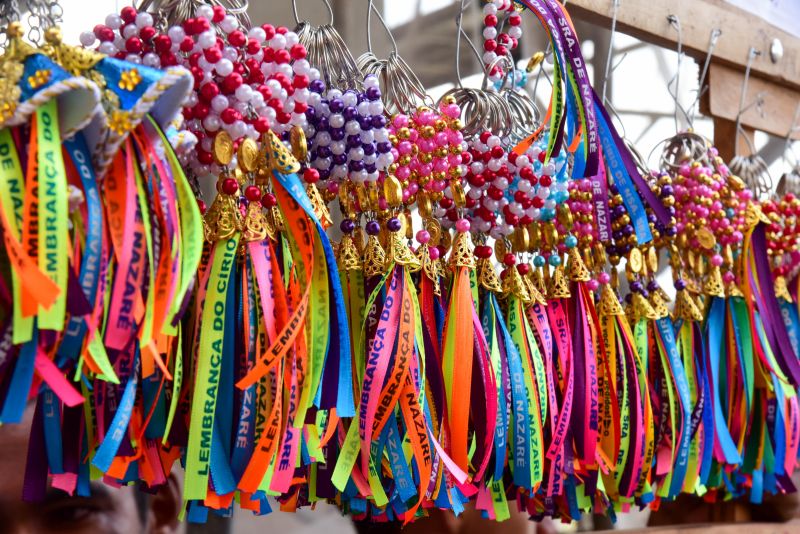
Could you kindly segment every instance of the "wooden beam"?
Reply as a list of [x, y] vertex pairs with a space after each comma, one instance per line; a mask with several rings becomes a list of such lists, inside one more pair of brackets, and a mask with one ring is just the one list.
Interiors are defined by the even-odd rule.
[[[746, 111], [741, 115], [741, 122], [744, 126], [784, 138], [798, 125], [793, 124], [800, 101], [800, 91], [787, 88], [769, 80], [751, 75], [747, 85], [747, 94], [744, 99]], [[712, 64], [709, 70], [708, 81], [709, 85], [707, 103], [707, 108], [702, 111], [713, 117], [735, 122], [740, 104], [744, 74], [727, 66]], [[800, 131], [793, 131], [791, 137], [800, 140]]]
[[736, 122], [720, 118], [714, 117], [713, 121], [714, 129], [714, 145], [719, 152], [720, 157], [726, 162], [730, 162], [736, 155], [746, 156], [751, 155], [752, 151], [750, 147], [754, 145], [754, 130], [746, 126], [742, 126], [738, 138], [736, 134]]
[[[752, 46], [762, 54], [752, 61], [752, 72], [765, 78], [800, 89], [800, 39], [722, 0], [676, 0], [669, 2], [649, 0], [619, 0], [617, 29], [647, 42], [673, 49], [677, 48], [677, 31], [668, 21], [670, 14], [678, 17], [681, 27], [683, 50], [702, 63], [709, 45], [711, 32], [714, 28], [722, 30], [713, 52], [716, 61], [743, 70]], [[610, 26], [613, 0], [570, 0], [567, 5], [570, 15], [606, 27]], [[771, 61], [769, 51], [771, 43], [776, 37], [783, 45], [783, 57], [775, 63]]]

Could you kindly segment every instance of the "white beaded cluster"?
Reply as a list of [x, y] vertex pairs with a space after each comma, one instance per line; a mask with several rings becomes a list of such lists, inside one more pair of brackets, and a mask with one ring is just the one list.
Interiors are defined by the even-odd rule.
[[307, 127], [306, 113], [310, 96], [309, 83], [319, 78], [319, 72], [306, 61], [306, 51], [295, 33], [283, 27], [276, 28], [268, 24], [244, 30], [237, 19], [221, 6], [202, 5], [197, 8], [195, 17], [169, 28], [166, 33], [158, 33], [153, 26], [153, 17], [147, 13], [137, 13], [133, 7], [123, 8], [120, 14], [109, 15], [104, 24], [80, 35], [83, 46], [97, 46], [98, 51], [107, 55], [156, 68], [179, 65], [188, 69], [194, 77], [194, 89], [183, 106], [184, 128], [198, 139], [196, 149], [184, 157], [183, 162], [197, 175], [218, 174], [211, 152], [215, 135], [224, 130], [236, 141], [248, 137], [255, 140], [270, 129], [285, 138], [293, 126]]
[[466, 178], [468, 186], [467, 192], [471, 226], [474, 231], [485, 233], [496, 239], [511, 235], [517, 226], [529, 224], [534, 221], [548, 221], [554, 219], [558, 205], [569, 199], [568, 184], [569, 177], [566, 171], [567, 159], [563, 150], [545, 164], [541, 163], [547, 144], [546, 137], [539, 140], [518, 156], [503, 149], [501, 138], [487, 132], [471, 141], [470, 153], [472, 158]]

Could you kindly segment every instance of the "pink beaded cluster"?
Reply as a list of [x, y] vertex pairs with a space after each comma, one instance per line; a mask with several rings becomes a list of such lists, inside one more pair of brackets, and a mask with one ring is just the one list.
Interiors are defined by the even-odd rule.
[[460, 107], [454, 103], [441, 102], [436, 110], [429, 108], [420, 108], [410, 115], [400, 114], [393, 117], [389, 125], [390, 134], [395, 143], [392, 152], [396, 167], [394, 171], [395, 176], [404, 184], [404, 201], [421, 190], [428, 193], [443, 193], [443, 197], [434, 211], [434, 215], [445, 223], [454, 223], [458, 218], [455, 212], [452, 192], [448, 186], [450, 180], [455, 179], [461, 180], [468, 170], [464, 162], [464, 140], [459, 119], [461, 112]]
[[[491, 65], [499, 56], [510, 56], [511, 51], [518, 47], [518, 41], [522, 34], [521, 24], [522, 20], [520, 14], [515, 11], [513, 2], [509, 0], [490, 0], [483, 6], [484, 20], [483, 36], [484, 40], [483, 47], [484, 51], [483, 58], [484, 65], [488, 68], [492, 66], [489, 75], [489, 79], [494, 82], [501, 80], [505, 75], [505, 69], [500, 65]], [[503, 33], [502, 28], [506, 21], [510, 27]], [[507, 14], [503, 22], [502, 18], [503, 12]]]
[[226, 130], [236, 142], [245, 137], [255, 139], [270, 129], [282, 135], [295, 125], [305, 126], [310, 92], [308, 85], [320, 75], [307, 61], [305, 47], [300, 44], [296, 34], [283, 27], [276, 28], [268, 24], [243, 30], [237, 18], [227, 13], [223, 6], [200, 5], [194, 17], [168, 29], [167, 33], [158, 33], [151, 15], [129, 6], [107, 17], [105, 23], [82, 35], [80, 40], [85, 47], [94, 46], [99, 39], [97, 50], [102, 53], [155, 68], [179, 65], [189, 69], [194, 78], [195, 90], [184, 104], [183, 115], [187, 129], [196, 136], [199, 142], [196, 152], [185, 160], [196, 175], [217, 172], [211, 151], [214, 137], [218, 131]]
[[[599, 240], [592, 201], [593, 197], [592, 181], [588, 178], [580, 178], [569, 181], [569, 197], [566, 204], [572, 216], [572, 225], [570, 229], [563, 228], [559, 221], [557, 225], [560, 233], [569, 231], [572, 235], [558, 245], [558, 252], [562, 254], [567, 251], [569, 245], [577, 246], [581, 250], [591, 249], [594, 244]], [[592, 273], [592, 278], [587, 282], [587, 286], [590, 291], [596, 291], [603, 285], [609, 284], [611, 280], [610, 274], [602, 269], [597, 272]]]
[[592, 245], [598, 238], [594, 217], [594, 208], [592, 204], [593, 192], [591, 180], [587, 178], [572, 179], [569, 184], [569, 198], [567, 201], [567, 206], [572, 214], [573, 222], [571, 230], [578, 240], [578, 246], [583, 249]]
[[[695, 230], [706, 227], [713, 233], [717, 243], [723, 246], [730, 245], [735, 248], [741, 244], [745, 227], [745, 214], [748, 206], [752, 199], [752, 192], [746, 188], [736, 191], [728, 185], [729, 169], [717, 156], [716, 148], [709, 149], [710, 163], [693, 162], [681, 165], [677, 174], [674, 185], [676, 204], [677, 229], [679, 233], [687, 232], [690, 238], [690, 245], [695, 248], [701, 248]], [[687, 225], [695, 231], [688, 232]]]
[[[686, 163], [681, 165], [674, 180], [677, 226], [678, 233], [685, 233], [689, 238], [689, 245], [697, 251], [710, 256], [709, 261], [714, 266], [723, 266], [724, 260], [719, 251], [728, 246], [735, 252], [741, 247], [746, 227], [745, 217], [749, 205], [752, 201], [752, 192], [746, 188], [733, 188], [729, 179], [730, 171], [719, 156], [716, 149], [712, 147], [708, 149], [706, 160]], [[715, 237], [716, 247], [712, 250], [706, 250], [698, 237], [698, 231], [703, 228], [708, 229]], [[723, 275], [723, 282], [730, 283], [735, 281], [735, 274], [728, 269]]]

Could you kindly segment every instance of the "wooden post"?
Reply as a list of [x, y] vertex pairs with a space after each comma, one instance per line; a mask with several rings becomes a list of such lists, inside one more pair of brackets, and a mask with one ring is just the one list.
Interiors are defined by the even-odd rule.
[[746, 156], [751, 155], [752, 151], [750, 147], [754, 145], [754, 129], [747, 126], [742, 126], [742, 130], [738, 137], [738, 145], [736, 145], [736, 122], [724, 118], [714, 117], [713, 121], [714, 127], [714, 144], [718, 150], [720, 155], [725, 162], [730, 162], [732, 158], [736, 155]]

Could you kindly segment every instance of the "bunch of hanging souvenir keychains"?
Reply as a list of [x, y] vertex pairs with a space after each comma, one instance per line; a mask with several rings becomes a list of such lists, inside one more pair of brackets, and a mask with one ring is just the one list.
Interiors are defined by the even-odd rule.
[[[791, 492], [800, 436], [797, 389], [800, 382], [797, 267], [800, 263], [800, 200], [791, 195], [760, 202], [729, 171], [708, 141], [689, 131], [668, 140], [657, 172], [648, 171], [633, 158], [591, 86], [570, 17], [556, 0], [493, 0], [483, 3], [486, 82], [482, 89], [456, 88], [434, 104], [400, 57], [354, 59], [331, 25], [254, 26], [218, 5], [201, 6], [185, 21], [125, 8], [80, 37], [84, 48], [67, 46], [53, 27], [38, 47], [25, 42], [19, 23], [9, 24], [0, 69], [0, 209], [5, 252], [0, 257], [0, 421], [18, 423], [35, 401], [26, 469], [25, 500], [43, 499], [47, 486], [86, 496], [91, 479], [155, 491], [179, 464], [185, 470], [184, 495], [188, 520], [204, 521], [209, 511], [230, 515], [234, 502], [260, 515], [270, 512], [269, 495], [287, 512], [325, 499], [357, 518], [410, 522], [434, 508], [462, 511], [469, 500], [489, 518], [504, 520], [514, 506], [536, 518], [577, 519], [583, 512], [614, 514], [692, 493], [711, 501]], [[520, 37], [520, 11], [536, 15], [552, 45], [554, 80], [548, 113], [518, 136], [526, 75], [506, 60]], [[197, 185], [216, 177], [216, 195], [206, 208]], [[668, 263], [675, 289], [662, 290], [655, 275]]]

